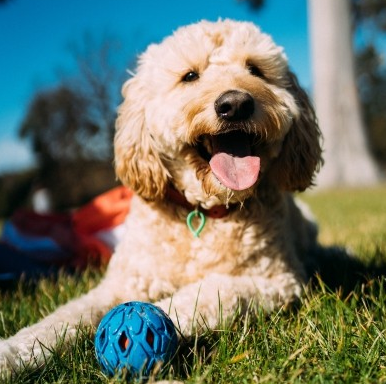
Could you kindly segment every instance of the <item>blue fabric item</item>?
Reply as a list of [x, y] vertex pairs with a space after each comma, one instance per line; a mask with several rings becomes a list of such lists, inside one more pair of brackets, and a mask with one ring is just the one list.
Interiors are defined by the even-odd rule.
[[40, 251], [45, 251], [56, 252], [60, 253], [64, 251], [61, 248], [52, 238], [46, 237], [41, 237], [33, 236], [25, 234], [18, 230], [14, 224], [10, 221], [6, 221], [3, 227], [3, 231], [1, 241], [9, 244], [20, 250], [27, 252]]
[[9, 282], [18, 279], [22, 274], [29, 278], [36, 277], [53, 272], [53, 267], [51, 266], [40, 263], [32, 258], [30, 258], [28, 254], [18, 250], [6, 243], [0, 242], [0, 284]]

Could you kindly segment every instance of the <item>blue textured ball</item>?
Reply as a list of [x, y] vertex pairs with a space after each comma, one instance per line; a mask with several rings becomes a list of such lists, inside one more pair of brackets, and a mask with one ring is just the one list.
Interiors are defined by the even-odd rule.
[[97, 359], [105, 373], [111, 376], [126, 369], [129, 376], [135, 376], [139, 375], [148, 376], [158, 363], [167, 363], [176, 352], [178, 341], [174, 325], [170, 318], [159, 308], [149, 303], [133, 301], [118, 305], [106, 314], [101, 321], [98, 327], [95, 338], [95, 349]]

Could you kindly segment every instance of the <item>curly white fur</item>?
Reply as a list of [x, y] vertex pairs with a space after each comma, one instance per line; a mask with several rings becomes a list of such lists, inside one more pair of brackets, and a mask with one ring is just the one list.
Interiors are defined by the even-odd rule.
[[[316, 241], [315, 227], [302, 217], [289, 192], [308, 188], [321, 163], [320, 134], [314, 113], [306, 95], [289, 69], [282, 49], [274, 44], [271, 38], [252, 24], [227, 20], [214, 23], [204, 21], [181, 29], [158, 45], [151, 45], [140, 58], [137, 73], [123, 87], [124, 101], [119, 112], [115, 142], [116, 170], [123, 183], [136, 191], [126, 223], [126, 233], [111, 260], [105, 277], [97, 288], [63, 306], [37, 324], [21, 330], [14, 336], [0, 342], [0, 370], [5, 371], [30, 362], [39, 365], [43, 363], [43, 354], [48, 352], [41, 346], [55, 347], [59, 335], [66, 329], [65, 340], [70, 340], [80, 323], [96, 325], [106, 311], [118, 303], [133, 300], [152, 301], [168, 312], [184, 334], [200, 330], [203, 325], [215, 327], [220, 319], [230, 317], [240, 305], [245, 306], [253, 299], [268, 311], [292, 302], [300, 296], [306, 277], [304, 263]], [[212, 172], [207, 159], [201, 155], [203, 142], [230, 130], [245, 131], [252, 138], [251, 151], [260, 158], [260, 173], [257, 183], [244, 190], [232, 190], [222, 184]], [[189, 210], [167, 199], [167, 191], [171, 186], [179, 191], [191, 205], [207, 209], [220, 204], [229, 204], [229, 214], [220, 219], [209, 218], [199, 238], [193, 237], [184, 223]], [[230, 89], [248, 93], [253, 98], [254, 112], [245, 121], [224, 123], [215, 111], [214, 105], [218, 97]], [[197, 81], [187, 82], [183, 80], [187, 72], [195, 72], [198, 76]], [[251, 65], [260, 70], [259, 77], [250, 72]], [[207, 144], [208, 157], [212, 149]]]

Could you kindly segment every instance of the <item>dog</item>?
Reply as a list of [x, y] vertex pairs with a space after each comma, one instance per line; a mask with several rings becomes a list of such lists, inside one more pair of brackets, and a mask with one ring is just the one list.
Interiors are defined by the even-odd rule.
[[109, 263], [105, 276], [96, 288], [61, 307], [38, 323], [21, 330], [14, 336], [0, 342], [0, 370], [5, 372], [22, 367], [26, 364], [43, 364], [50, 348], [55, 348], [59, 335], [65, 332], [64, 340], [70, 342], [80, 325], [96, 325], [107, 310], [120, 303], [133, 300], [153, 302], [169, 314], [183, 336], [218, 326], [220, 320], [232, 317], [236, 310], [247, 308], [252, 301], [268, 312], [297, 301], [308, 278], [306, 267], [317, 244], [317, 227], [293, 199], [291, 192], [304, 190], [311, 186], [322, 163], [321, 135], [313, 108], [308, 97], [289, 68], [283, 49], [275, 44], [270, 36], [251, 23], [228, 20], [204, 21], [181, 28], [158, 44], [150, 45], [139, 58], [137, 72], [124, 84], [122, 92], [124, 99], [118, 111], [115, 140], [115, 170], [122, 183], [135, 192], [126, 222], [126, 231]]

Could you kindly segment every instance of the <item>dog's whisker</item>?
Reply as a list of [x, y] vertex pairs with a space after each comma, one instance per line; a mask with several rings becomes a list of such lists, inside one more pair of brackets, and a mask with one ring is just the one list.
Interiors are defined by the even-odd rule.
[[231, 200], [234, 195], [234, 191], [229, 188], [226, 188], [227, 193], [226, 198], [226, 202], [225, 204], [227, 209], [229, 209], [230, 200]]
[[135, 77], [136, 73], [135, 75], [135, 72], [130, 69], [127, 69], [126, 71], [131, 77]]

